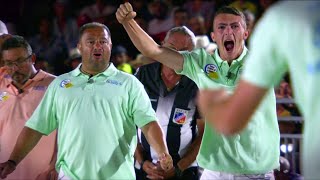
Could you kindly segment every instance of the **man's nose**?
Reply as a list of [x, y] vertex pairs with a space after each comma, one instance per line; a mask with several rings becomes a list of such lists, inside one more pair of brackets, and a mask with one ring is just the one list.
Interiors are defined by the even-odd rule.
[[231, 27], [232, 26], [227, 26], [225, 29], [225, 34], [227, 34], [228, 35], [233, 33], [233, 31]]
[[101, 48], [102, 46], [102, 44], [98, 41], [97, 40], [94, 44], [94, 48]]

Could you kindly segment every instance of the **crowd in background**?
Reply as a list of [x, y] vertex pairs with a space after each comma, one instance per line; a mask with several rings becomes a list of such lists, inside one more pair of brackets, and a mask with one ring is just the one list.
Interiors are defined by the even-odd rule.
[[[102, 23], [108, 26], [114, 39], [113, 42], [113, 47], [117, 47], [113, 55], [118, 57], [113, 57], [114, 63], [122, 68], [129, 73], [133, 73], [137, 67], [150, 61], [141, 57], [122, 27], [116, 21], [115, 14], [116, 8], [124, 1], [106, 0], [90, 0], [86, 1], [66, 0], [24, 0], [22, 1], [14, 0], [6, 2], [6, 6], [0, 7], [0, 19], [7, 25], [10, 34], [18, 34], [27, 38], [38, 57], [37, 67], [44, 69], [56, 75], [59, 75], [69, 71], [78, 65], [78, 53], [76, 49], [79, 27], [85, 23], [94, 21]], [[177, 1], [163, 0], [129, 0], [138, 14], [137, 21], [158, 43], [162, 41], [167, 31], [173, 27], [185, 25], [191, 29], [197, 37], [197, 47], [201, 47], [205, 48], [209, 51], [213, 51], [216, 47], [210, 37], [210, 30], [212, 26], [212, 18], [216, 10], [220, 7], [226, 5], [230, 5], [242, 9], [248, 18], [248, 28], [252, 29], [256, 20], [261, 16], [263, 12], [274, 0], [217, 0], [213, 1], [197, 0], [181, 0]], [[129, 63], [131, 67], [127, 65], [121, 65], [124, 63]]]

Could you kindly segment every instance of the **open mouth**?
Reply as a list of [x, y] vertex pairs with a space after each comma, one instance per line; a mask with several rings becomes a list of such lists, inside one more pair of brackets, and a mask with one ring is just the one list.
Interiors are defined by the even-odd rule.
[[232, 51], [234, 48], [234, 41], [230, 40], [226, 40], [224, 43], [225, 48], [227, 51], [228, 52], [232, 52]]
[[96, 58], [101, 58], [102, 57], [102, 53], [95, 53], [92, 55]]

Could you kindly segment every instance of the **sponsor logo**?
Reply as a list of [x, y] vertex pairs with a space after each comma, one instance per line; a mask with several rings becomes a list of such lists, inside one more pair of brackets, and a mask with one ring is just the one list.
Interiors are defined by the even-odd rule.
[[0, 92], [0, 102], [2, 102], [6, 101], [9, 97], [7, 92]]
[[174, 116], [173, 117], [173, 121], [174, 123], [182, 125], [185, 124], [186, 120], [187, 120], [188, 110], [181, 109], [179, 108], [175, 108]]
[[114, 85], [121, 86], [123, 83], [119, 81], [115, 80], [108, 79], [106, 82], [106, 83]]
[[67, 79], [66, 79], [62, 81], [61, 80], [60, 87], [65, 88], [69, 88], [73, 87], [73, 83], [72, 85], [71, 80]]
[[216, 65], [212, 64], [207, 64], [204, 69], [205, 73], [212, 79], [217, 79], [219, 78], [218, 71], [218, 67]]
[[45, 91], [46, 90], [46, 86], [35, 86], [34, 85], [33, 90], [41, 91]]

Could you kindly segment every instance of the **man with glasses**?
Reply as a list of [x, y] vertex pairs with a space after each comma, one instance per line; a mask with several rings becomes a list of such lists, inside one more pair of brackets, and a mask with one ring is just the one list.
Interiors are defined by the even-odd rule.
[[[11, 153], [20, 132], [42, 98], [48, 86], [55, 77], [52, 75], [41, 70], [37, 71], [34, 66], [36, 59], [28, 42], [22, 36], [10, 36], [3, 42], [1, 52], [1, 58], [3, 61], [4, 66], [0, 68], [0, 150], [0, 161], [2, 162], [7, 160]], [[55, 161], [53, 157], [54, 151], [56, 133], [52, 133], [51, 135], [41, 140], [33, 150], [19, 165], [14, 172], [7, 177], [10, 179], [36, 179], [40, 172], [46, 172], [41, 176], [52, 173], [54, 178], [56, 175], [54, 168]], [[11, 166], [15, 166], [14, 161]]]

